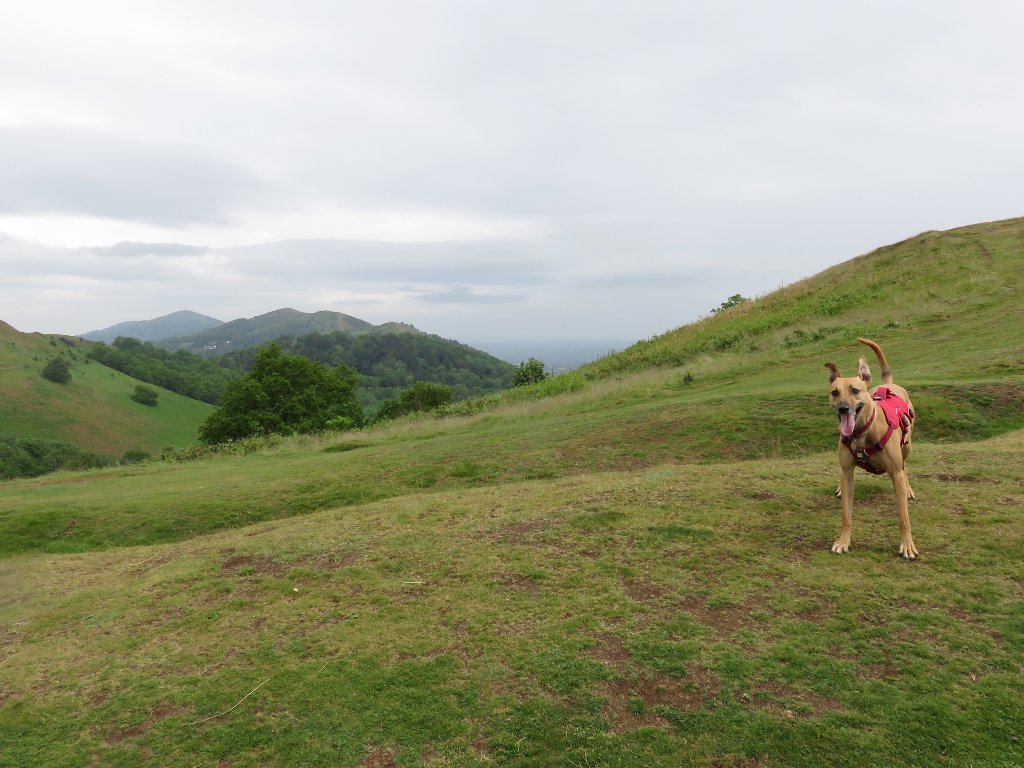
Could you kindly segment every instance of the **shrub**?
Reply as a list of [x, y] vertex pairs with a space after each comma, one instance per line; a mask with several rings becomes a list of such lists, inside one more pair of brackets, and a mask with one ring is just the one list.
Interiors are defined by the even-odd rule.
[[152, 388], [145, 385], [137, 385], [133, 393], [129, 398], [141, 404], [153, 407], [157, 406], [158, 392]]
[[528, 361], [522, 362], [515, 368], [513, 376], [513, 387], [519, 387], [537, 383], [546, 379], [548, 375], [545, 370], [545, 366], [543, 362], [531, 356]]
[[60, 356], [54, 356], [44, 367], [41, 375], [45, 378], [53, 382], [65, 384], [70, 382], [71, 378], [70, 367], [66, 360]]
[[[300, 356], [284, 354], [275, 343], [259, 350], [252, 371], [228, 385], [220, 408], [200, 427], [199, 438], [203, 443], [214, 444], [258, 435], [309, 433], [327, 429], [329, 423], [350, 423], [358, 427], [362, 422], [362, 410], [356, 398], [357, 373], [343, 364], [331, 370]], [[341, 418], [346, 422], [332, 421]]]

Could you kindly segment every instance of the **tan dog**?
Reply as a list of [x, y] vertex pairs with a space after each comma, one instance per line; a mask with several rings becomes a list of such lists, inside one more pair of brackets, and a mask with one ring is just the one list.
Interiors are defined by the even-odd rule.
[[[907, 499], [915, 498], [907, 477], [906, 462], [911, 450], [910, 438], [913, 427], [914, 410], [906, 390], [895, 384], [885, 356], [878, 344], [871, 340], [859, 338], [859, 342], [874, 350], [881, 368], [882, 386], [869, 391], [871, 372], [864, 358], [860, 357], [857, 377], [842, 377], [835, 363], [825, 363], [830, 372], [830, 401], [838, 417], [840, 434], [839, 456], [841, 476], [837, 495], [841, 497], [842, 521], [840, 535], [831, 548], [834, 553], [848, 552], [851, 539], [855, 470], [857, 465], [874, 474], [888, 474], [893, 483], [901, 531], [899, 554], [908, 559], [917, 558], [918, 552], [912, 538]], [[899, 410], [889, 411], [888, 406]]]

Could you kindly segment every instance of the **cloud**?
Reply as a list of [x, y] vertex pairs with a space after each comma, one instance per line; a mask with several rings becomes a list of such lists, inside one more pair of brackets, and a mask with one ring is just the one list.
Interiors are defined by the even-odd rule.
[[206, 253], [209, 249], [204, 246], [197, 246], [178, 243], [148, 243], [128, 241], [123, 241], [110, 246], [91, 247], [87, 249], [90, 253], [102, 256], [106, 255], [129, 258], [143, 256], [193, 256]]
[[229, 223], [235, 210], [249, 205], [269, 203], [274, 196], [271, 185], [251, 171], [226, 159], [222, 153], [213, 153], [194, 146], [129, 140], [101, 131], [70, 126], [0, 126], [0, 214], [48, 214], [85, 215], [170, 226], [181, 226], [198, 223]]
[[429, 292], [420, 292], [415, 295], [417, 299], [425, 302], [447, 304], [507, 304], [522, 303], [526, 297], [522, 294], [500, 294], [480, 293], [465, 285], [451, 286], [447, 291]]

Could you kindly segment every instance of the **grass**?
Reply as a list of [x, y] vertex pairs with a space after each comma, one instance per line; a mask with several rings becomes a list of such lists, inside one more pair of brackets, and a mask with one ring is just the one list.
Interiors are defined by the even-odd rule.
[[[0, 390], [4, 395], [0, 410], [0, 434], [22, 438], [57, 439], [72, 443], [82, 449], [116, 458], [133, 449], [157, 455], [167, 447], [181, 448], [195, 442], [199, 426], [213, 410], [212, 406], [154, 387], [159, 393], [157, 407], [144, 406], [129, 399], [139, 381], [85, 358], [83, 343], [75, 339], [20, 333], [0, 322]], [[58, 384], [42, 378], [40, 372], [47, 361], [56, 355], [63, 355], [71, 366], [72, 380], [67, 384]]]
[[[461, 766], [1007, 766], [1024, 764], [1023, 656], [1024, 494], [1018, 463], [1024, 443], [1024, 335], [1019, 298], [1023, 223], [999, 223], [913, 240], [835, 269], [830, 293], [815, 279], [644, 344], [566, 379], [461, 406], [465, 415], [402, 422], [364, 432], [251, 443], [223, 453], [182, 452], [181, 460], [0, 483], [0, 765]], [[841, 557], [827, 551], [838, 530], [834, 417], [827, 410], [825, 359], [850, 369], [861, 351], [851, 340], [862, 331], [878, 337], [920, 412], [910, 473], [918, 499], [910, 508], [921, 559], [901, 561], [891, 484], [859, 474], [852, 551]], [[908, 280], [908, 299], [877, 319], [854, 318], [846, 296], [868, 270], [925, 269], [931, 280]], [[699, 340], [730, 337], [745, 328], [741, 341], [716, 351]]]

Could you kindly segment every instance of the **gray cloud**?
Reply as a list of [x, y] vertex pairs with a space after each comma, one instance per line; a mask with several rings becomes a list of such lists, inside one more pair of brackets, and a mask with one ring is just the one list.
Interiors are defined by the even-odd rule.
[[[289, 304], [308, 311], [357, 305], [374, 321], [401, 319], [454, 338], [491, 336], [642, 337], [692, 320], [735, 292], [753, 295], [919, 231], [1019, 215], [1024, 161], [1024, 100], [1018, 97], [1024, 5], [982, 1], [973, 5], [869, 0], [850, 6], [790, 0], [761, 4], [520, 0], [516, 3], [428, 0], [408, 4], [310, 1], [299, 15], [288, 4], [181, 1], [161, 8], [158, 21], [147, 4], [131, 4], [98, 23], [89, 7], [68, 5], [59, 29], [31, 5], [0, 27], [5, 127], [0, 130], [0, 225], [22, 239], [0, 239], [0, 311], [46, 320], [52, 330], [102, 326], [190, 307], [216, 316], [249, 316]], [[372, 231], [382, 240], [410, 239], [417, 227], [358, 227], [361, 212], [389, 223], [420, 216], [509, 224], [544, 236], [433, 243], [363, 242], [351, 233]], [[60, 249], [28, 243], [46, 229], [10, 220], [46, 213], [60, 232], [61, 216], [109, 218], [109, 238], [87, 228], [92, 247]]]
[[210, 250], [204, 246], [197, 246], [178, 243], [150, 243], [127, 241], [123, 241], [110, 246], [93, 247], [86, 249], [91, 253], [98, 255], [106, 255], [129, 258], [144, 256], [193, 256], [206, 253]]
[[273, 195], [267, 183], [249, 170], [229, 162], [221, 155], [187, 145], [147, 143], [120, 138], [104, 132], [67, 126], [0, 127], [0, 213], [85, 215], [171, 226], [195, 223], [229, 223], [233, 210], [258, 202], [267, 203]]
[[432, 303], [451, 304], [509, 304], [522, 303], [526, 297], [522, 294], [482, 294], [465, 285], [455, 285], [444, 291], [432, 292], [421, 292], [416, 295], [418, 300]]

